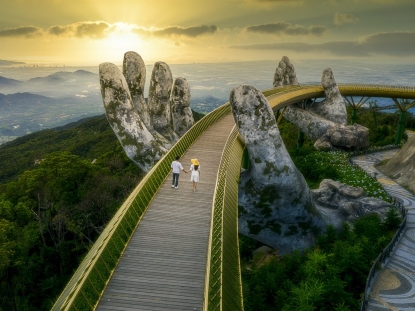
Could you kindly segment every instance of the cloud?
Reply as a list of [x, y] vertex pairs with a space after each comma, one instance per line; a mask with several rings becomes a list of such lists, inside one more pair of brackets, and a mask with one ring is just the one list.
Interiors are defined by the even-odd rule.
[[313, 44], [301, 42], [289, 42], [265, 44], [259, 44], [232, 46], [229, 48], [249, 50], [284, 50], [302, 53], [314, 52], [331, 54], [336, 56], [357, 57], [365, 57], [377, 55], [400, 57], [415, 56], [415, 32], [393, 32], [391, 33], [380, 33], [372, 34], [355, 41], [334, 41], [317, 44]]
[[358, 18], [351, 14], [347, 14], [335, 13], [334, 22], [335, 25], [341, 25], [349, 23], [354, 23], [359, 20], [358, 19]]
[[267, 3], [286, 3], [299, 2], [302, 0], [251, 0], [252, 2]]
[[182, 27], [178, 26], [174, 26], [161, 29], [150, 29], [138, 28], [134, 31], [141, 34], [153, 35], [159, 37], [175, 37], [180, 36], [194, 38], [203, 35], [212, 34], [217, 31], [217, 26], [213, 25], [209, 26], [205, 25], [200, 26]]
[[32, 26], [21, 26], [23, 27], [12, 28], [1, 30], [0, 31], [0, 37], [32, 37], [39, 36], [42, 34], [43, 30], [40, 28]]
[[306, 27], [299, 25], [293, 25], [289, 23], [285, 22], [276, 22], [278, 23], [273, 23], [251, 26], [245, 28], [247, 32], [252, 32], [277, 35], [278, 34], [282, 34], [294, 36], [302, 35], [306, 35], [321, 36], [327, 29], [326, 27], [317, 25]]
[[81, 38], [86, 38], [84, 37], [93, 38], [102, 38], [106, 36], [112, 27], [110, 24], [102, 21], [97, 21], [95, 22], [81, 22], [67, 25], [59, 26], [53, 26], [49, 28], [48, 33], [52, 35], [59, 36], [70, 36]]

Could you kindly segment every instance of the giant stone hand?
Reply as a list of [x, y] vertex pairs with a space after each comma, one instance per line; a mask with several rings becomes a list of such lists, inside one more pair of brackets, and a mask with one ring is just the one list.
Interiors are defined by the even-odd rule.
[[[99, 65], [99, 72], [102, 98], [107, 118], [112, 128], [128, 157], [147, 173], [152, 166], [193, 124], [193, 116], [190, 107], [184, 112], [188, 122], [176, 133], [172, 119], [172, 103], [170, 99], [173, 81], [171, 71], [168, 65], [162, 62], [157, 62], [154, 67], [150, 81], [149, 98], [148, 103], [144, 97], [144, 87], [146, 74], [143, 60], [136, 52], [128, 52], [124, 54], [123, 67], [123, 72], [115, 65], [111, 63], [104, 63]], [[186, 87], [184, 97], [189, 98], [189, 107], [190, 105], [190, 87]]]
[[[339, 90], [331, 69], [328, 68], [323, 71], [321, 81], [326, 96], [325, 99], [319, 102], [306, 102], [294, 104], [287, 107], [283, 116], [295, 125], [306, 135], [312, 140], [316, 141], [315, 146], [318, 149], [327, 149], [329, 150], [338, 148], [349, 149], [360, 149], [365, 148], [369, 145], [368, 134], [368, 129], [359, 125], [355, 125], [347, 126], [347, 112], [344, 100]], [[288, 57], [284, 56], [280, 62], [275, 72], [273, 85], [276, 87], [287, 85], [298, 85], [294, 67], [290, 62]]]
[[251, 166], [249, 170], [241, 175], [239, 202], [241, 211], [239, 219], [239, 231], [244, 234], [250, 236], [278, 249], [282, 254], [296, 249], [303, 249], [312, 245], [313, 237], [311, 231], [305, 228], [313, 228], [320, 229], [325, 226], [312, 202], [310, 191], [304, 178], [292, 161], [281, 138], [273, 112], [267, 100], [259, 90], [249, 85], [240, 85], [232, 90], [230, 97], [230, 102], [235, 121], [248, 151]]

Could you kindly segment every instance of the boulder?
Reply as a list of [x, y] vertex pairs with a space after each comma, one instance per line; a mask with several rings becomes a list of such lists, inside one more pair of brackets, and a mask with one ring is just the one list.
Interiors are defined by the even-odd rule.
[[390, 204], [377, 198], [372, 197], [368, 197], [360, 187], [354, 187], [329, 179], [324, 179], [320, 184], [319, 188], [311, 191], [314, 203], [326, 222], [331, 224], [340, 229], [344, 220], [352, 223], [361, 216], [371, 214], [377, 214], [383, 220], [390, 208], [395, 208]]
[[325, 226], [318, 212], [312, 203], [310, 191], [303, 176], [295, 166], [290, 157], [281, 138], [273, 112], [267, 100], [259, 90], [249, 85], [240, 85], [232, 90], [230, 97], [230, 102], [235, 121], [248, 151], [251, 165], [250, 169], [241, 174], [239, 202], [240, 208], [239, 229], [241, 233], [254, 238], [276, 249], [282, 254], [298, 249], [304, 249], [311, 246], [314, 240], [312, 231], [319, 231]]

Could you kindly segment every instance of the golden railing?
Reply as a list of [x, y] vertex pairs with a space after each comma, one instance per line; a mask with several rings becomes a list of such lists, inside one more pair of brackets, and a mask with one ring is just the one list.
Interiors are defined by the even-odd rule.
[[[51, 310], [94, 310], [112, 274], [134, 231], [157, 191], [169, 173], [171, 163], [177, 154], [183, 154], [205, 130], [225, 115], [230, 113], [230, 106], [228, 102], [207, 115], [198, 122], [160, 159], [134, 190], [120, 208], [93, 245], [53, 306]], [[243, 310], [242, 289], [240, 271], [237, 229], [238, 181], [244, 145], [239, 136], [238, 131], [235, 126], [229, 137], [222, 155], [214, 197], [206, 276], [204, 310]], [[304, 99], [324, 97], [324, 92], [322, 87], [318, 85], [305, 85], [274, 88], [263, 91], [273, 109], [279, 109]], [[411, 99], [415, 98], [415, 88], [372, 85], [359, 85], [349, 84], [338, 86], [343, 96], [362, 96], [406, 98]]]
[[171, 170], [171, 163], [177, 154], [183, 154], [198, 137], [209, 127], [231, 111], [229, 105], [223, 105], [205, 116], [190, 129], [155, 165], [134, 190], [120, 208], [93, 245], [59, 297], [53, 305], [52, 310], [94, 310], [107, 283], [111, 276], [135, 229], [138, 225], [144, 213], [161, 185]]

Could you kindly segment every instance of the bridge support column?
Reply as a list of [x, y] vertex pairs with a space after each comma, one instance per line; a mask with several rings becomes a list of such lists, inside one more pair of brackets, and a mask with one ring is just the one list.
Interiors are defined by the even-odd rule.
[[297, 149], [299, 149], [303, 147], [304, 139], [304, 133], [302, 131], [298, 131], [297, 144]]
[[407, 110], [401, 110], [399, 120], [397, 133], [396, 137], [395, 144], [398, 145], [401, 143], [402, 136], [405, 131], [406, 115]]

